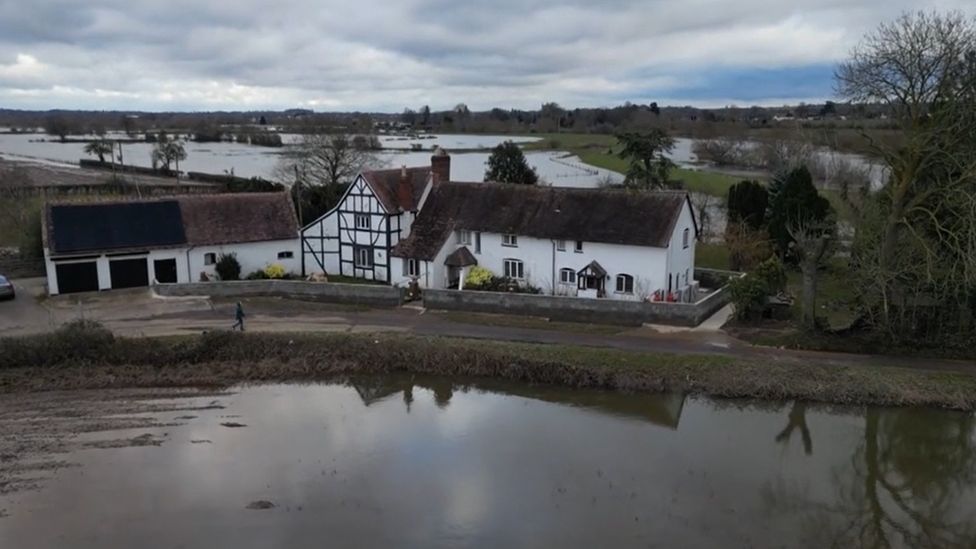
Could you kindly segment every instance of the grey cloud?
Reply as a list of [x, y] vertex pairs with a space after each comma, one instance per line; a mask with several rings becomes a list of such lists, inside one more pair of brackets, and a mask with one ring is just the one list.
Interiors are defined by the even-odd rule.
[[[714, 2], [710, 0], [502, 0], [472, 3], [455, 0], [298, 0], [279, 2], [252, 0], [171, 0], [166, 2], [133, 0], [40, 0], [33, 2], [0, 0], [0, 100], [9, 104], [135, 108], [235, 108], [235, 103], [272, 108], [322, 104], [345, 109], [399, 108], [419, 99], [442, 108], [464, 100], [474, 107], [534, 105], [541, 97], [573, 105], [606, 104], [629, 94], [668, 97], [668, 82], [695, 79], [713, 69], [785, 67], [835, 62], [864, 31], [906, 9], [922, 7], [907, 0], [819, 0]], [[931, 7], [973, 9], [967, 0], [931, 0]], [[716, 97], [725, 97], [729, 90], [716, 90]], [[17, 60], [36, 60], [36, 66]]]

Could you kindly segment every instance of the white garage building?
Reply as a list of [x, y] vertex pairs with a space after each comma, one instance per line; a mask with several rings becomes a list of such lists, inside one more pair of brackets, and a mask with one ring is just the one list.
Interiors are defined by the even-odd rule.
[[279, 263], [289, 272], [299, 274], [301, 270], [301, 251], [297, 218], [289, 193], [282, 192], [199, 195], [147, 200], [81, 203], [51, 203], [46, 206], [43, 225], [44, 248], [49, 294], [59, 294], [147, 286], [151, 283], [184, 283], [215, 277], [215, 264], [220, 254], [236, 254], [243, 275]]

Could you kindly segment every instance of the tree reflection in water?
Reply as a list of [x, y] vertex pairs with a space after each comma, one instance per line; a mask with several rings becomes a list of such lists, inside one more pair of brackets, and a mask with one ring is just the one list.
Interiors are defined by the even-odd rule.
[[800, 431], [805, 454], [809, 456], [813, 454], [813, 446], [811, 434], [806, 421], [806, 413], [807, 405], [805, 402], [795, 401], [792, 406], [788, 416], [788, 421], [787, 425], [775, 438], [776, 442], [783, 443], [788, 443], [791, 438], [794, 431], [798, 428]]
[[[805, 514], [805, 545], [809, 547], [859, 547], [876, 549], [902, 547], [976, 547], [976, 517], [963, 506], [974, 503], [971, 487], [976, 477], [976, 452], [973, 433], [974, 419], [972, 415], [925, 409], [888, 409], [870, 408], [865, 412], [863, 436], [850, 459], [850, 465], [834, 470], [836, 492], [832, 501], [827, 503], [810, 502], [806, 494], [781, 487], [766, 494], [772, 509], [787, 510]], [[794, 428], [800, 428], [807, 446], [805, 407], [791, 409], [788, 427], [776, 436], [777, 441], [788, 439]]]

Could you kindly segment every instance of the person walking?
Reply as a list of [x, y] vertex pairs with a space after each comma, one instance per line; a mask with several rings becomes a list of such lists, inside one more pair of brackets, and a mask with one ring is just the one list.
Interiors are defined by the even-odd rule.
[[245, 313], [242, 306], [241, 302], [238, 301], [236, 305], [236, 310], [235, 315], [236, 321], [232, 328], [233, 331], [239, 327], [242, 332], [244, 331], [244, 323]]

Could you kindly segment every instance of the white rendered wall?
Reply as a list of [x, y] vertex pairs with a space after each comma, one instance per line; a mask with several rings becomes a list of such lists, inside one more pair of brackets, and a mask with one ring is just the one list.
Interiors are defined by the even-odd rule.
[[[204, 272], [211, 277], [216, 277], [215, 265], [205, 265], [205, 253], [215, 253], [218, 259], [221, 254], [235, 254], [237, 259], [241, 266], [241, 274], [242, 278], [254, 271], [261, 270], [272, 264], [281, 264], [287, 272], [301, 275], [301, 252], [299, 238], [287, 240], [229, 244], [220, 246], [200, 246], [189, 249], [189, 282], [196, 282], [200, 280], [200, 273]], [[279, 252], [291, 252], [293, 257], [289, 259], [278, 259]], [[180, 273], [181, 279], [187, 276], [184, 263], [184, 271]]]

